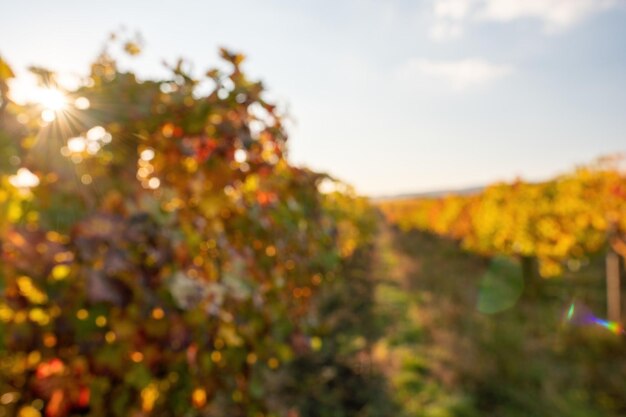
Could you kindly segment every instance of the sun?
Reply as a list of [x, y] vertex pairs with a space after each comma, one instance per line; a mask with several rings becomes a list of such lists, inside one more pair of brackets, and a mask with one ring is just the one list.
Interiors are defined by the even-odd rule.
[[67, 99], [65, 94], [61, 91], [55, 88], [46, 87], [46, 88], [41, 87], [34, 90], [32, 94], [32, 100], [43, 108], [41, 115], [42, 119], [46, 122], [51, 122], [57, 119], [57, 114], [64, 111], [67, 106]]
[[17, 103], [22, 105], [31, 104], [37, 105], [41, 110], [41, 117], [46, 122], [50, 122], [56, 119], [59, 114], [68, 110], [69, 102], [67, 95], [59, 88], [52, 86], [45, 86], [37, 85], [37, 80], [32, 76], [25, 76], [12, 80], [10, 87], [10, 98]]
[[33, 95], [33, 100], [44, 108], [44, 110], [50, 110], [54, 112], [60, 111], [66, 108], [67, 104], [67, 99], [65, 94], [59, 90], [55, 88], [40, 88], [35, 91]]
[[43, 109], [41, 112], [41, 117], [44, 122], [51, 122], [57, 119], [57, 115], [62, 112], [67, 108], [67, 98], [63, 92], [55, 88], [45, 87], [39, 87], [33, 91], [32, 97], [34, 102], [40, 105]]

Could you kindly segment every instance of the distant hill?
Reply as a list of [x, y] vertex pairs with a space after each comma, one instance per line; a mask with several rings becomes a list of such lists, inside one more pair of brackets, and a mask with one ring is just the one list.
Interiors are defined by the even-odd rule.
[[426, 192], [414, 193], [407, 193], [385, 196], [372, 197], [372, 201], [379, 201], [402, 200], [417, 198], [436, 198], [452, 194], [457, 195], [470, 195], [479, 193], [485, 189], [485, 186], [475, 186], [477, 187], [472, 187], [457, 189], [438, 190]]

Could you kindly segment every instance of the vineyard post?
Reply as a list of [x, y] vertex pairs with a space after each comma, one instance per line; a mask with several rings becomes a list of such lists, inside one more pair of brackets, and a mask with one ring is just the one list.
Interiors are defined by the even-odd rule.
[[606, 258], [607, 299], [608, 321], [619, 322], [621, 321], [620, 279], [620, 265], [619, 256], [613, 248], [612, 243], [613, 231], [609, 236], [609, 243]]

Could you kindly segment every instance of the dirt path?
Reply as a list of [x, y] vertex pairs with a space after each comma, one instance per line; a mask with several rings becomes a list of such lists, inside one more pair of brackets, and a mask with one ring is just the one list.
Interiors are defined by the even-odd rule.
[[463, 283], [478, 282], [485, 268], [484, 262], [477, 258], [467, 256], [450, 242], [417, 233], [401, 233], [384, 224], [381, 228], [377, 243], [378, 257], [377, 268], [378, 283], [376, 298], [380, 311], [390, 325], [387, 329], [387, 336], [374, 348], [374, 358], [385, 371], [392, 386], [407, 415], [434, 415], [461, 407], [467, 400], [463, 393], [457, 392], [459, 379], [458, 372], [472, 362], [472, 347], [466, 335], [457, 331], [458, 322], [469, 331], [473, 331], [471, 320], [464, 321], [462, 317], [475, 308], [476, 291], [467, 291], [472, 285], [457, 285]]

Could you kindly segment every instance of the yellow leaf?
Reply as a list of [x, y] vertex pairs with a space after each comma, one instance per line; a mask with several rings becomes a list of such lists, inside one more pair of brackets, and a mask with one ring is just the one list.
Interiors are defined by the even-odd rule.
[[205, 406], [207, 399], [207, 395], [205, 389], [201, 388], [197, 388], [193, 391], [192, 396], [192, 402], [194, 406], [195, 407], [199, 409]]
[[151, 383], [141, 391], [142, 409], [145, 412], [150, 412], [153, 410], [155, 403], [159, 396], [159, 391], [155, 383]]
[[219, 337], [225, 341], [228, 346], [237, 347], [243, 345], [243, 340], [237, 333], [234, 327], [226, 325], [222, 325], [219, 330]]
[[63, 280], [68, 277], [69, 273], [70, 273], [71, 269], [68, 265], [56, 265], [52, 270], [51, 275], [53, 279], [58, 281]]
[[41, 417], [41, 413], [35, 408], [31, 406], [25, 406], [20, 409], [20, 410], [18, 414], [18, 417]]

